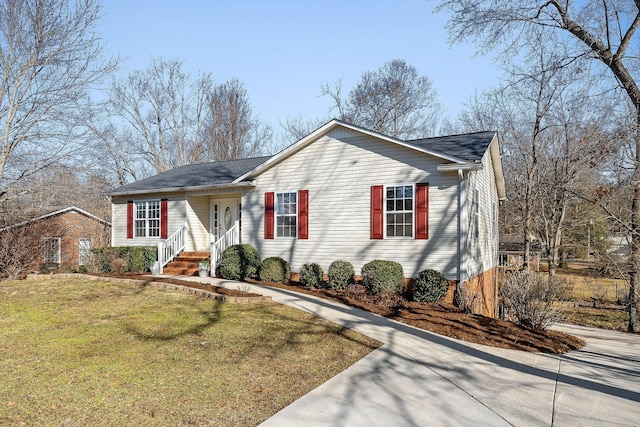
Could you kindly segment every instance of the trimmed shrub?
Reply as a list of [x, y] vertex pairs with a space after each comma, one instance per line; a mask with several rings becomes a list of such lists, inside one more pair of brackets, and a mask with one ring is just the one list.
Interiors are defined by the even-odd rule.
[[261, 265], [261, 258], [257, 250], [252, 246], [248, 244], [237, 244], [229, 247], [221, 254], [220, 272], [221, 278], [232, 280], [241, 280], [252, 276], [256, 274]]
[[134, 246], [132, 247], [113, 247], [97, 248], [92, 250], [94, 257], [92, 264], [96, 266], [101, 272], [113, 272], [117, 273], [130, 272], [145, 272], [149, 271], [154, 262], [157, 261], [157, 247], [151, 246]]
[[319, 264], [315, 263], [305, 263], [302, 267], [299, 273], [300, 279], [300, 283], [304, 286], [308, 288], [322, 288], [324, 285], [324, 273], [322, 268]]
[[288, 262], [279, 257], [270, 257], [263, 260], [260, 272], [260, 280], [281, 283], [288, 281], [290, 274], [290, 266]]
[[557, 304], [558, 300], [566, 299], [573, 287], [566, 279], [555, 276], [551, 277], [536, 272], [520, 271], [507, 276], [501, 281], [499, 292], [505, 311], [506, 317], [514, 320], [520, 324], [535, 329], [545, 329], [563, 318], [562, 307]]
[[426, 303], [436, 302], [438, 300], [446, 293], [449, 287], [449, 281], [439, 272], [432, 269], [425, 269], [418, 273], [414, 280], [413, 292], [412, 297], [414, 301]]
[[349, 261], [337, 260], [331, 263], [328, 270], [329, 286], [331, 289], [342, 290], [346, 289], [348, 285], [354, 282], [355, 271], [353, 266]]
[[375, 260], [365, 264], [362, 268], [362, 276], [364, 285], [370, 293], [377, 294], [385, 291], [389, 291], [400, 294], [403, 290], [403, 271], [402, 266], [398, 263], [393, 261], [379, 260]]

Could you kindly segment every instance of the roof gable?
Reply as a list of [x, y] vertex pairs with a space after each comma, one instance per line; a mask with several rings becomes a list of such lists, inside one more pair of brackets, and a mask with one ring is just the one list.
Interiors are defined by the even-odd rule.
[[48, 213], [32, 219], [24, 221], [1, 228], [0, 227], [0, 232], [32, 223], [45, 219], [67, 213], [74, 212], [83, 215], [104, 225], [109, 226], [111, 225], [111, 223], [75, 206], [72, 206], [56, 211]]
[[454, 163], [480, 162], [497, 133], [490, 131], [471, 134], [455, 135], [443, 137], [427, 138], [408, 141], [404, 141], [339, 120], [334, 119], [327, 123], [243, 175], [235, 181], [240, 181], [255, 177], [291, 156], [337, 127], [341, 127], [385, 141], [389, 143], [404, 147]]

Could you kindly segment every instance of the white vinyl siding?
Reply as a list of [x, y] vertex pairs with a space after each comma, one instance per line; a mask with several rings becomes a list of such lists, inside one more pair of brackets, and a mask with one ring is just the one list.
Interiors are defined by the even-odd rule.
[[[449, 278], [456, 279], [457, 239], [457, 193], [458, 179], [456, 174], [445, 175], [437, 171], [437, 166], [446, 161], [400, 146], [339, 127], [256, 177], [256, 188], [243, 196], [243, 220], [242, 241], [256, 246], [262, 257], [279, 256], [290, 261], [292, 271], [299, 271], [303, 263], [316, 262], [326, 271], [332, 261], [339, 259], [350, 261], [359, 275], [363, 265], [375, 259], [393, 260], [402, 264], [405, 277], [412, 277], [424, 268], [433, 268], [442, 272]], [[421, 240], [402, 238], [370, 240], [371, 185], [429, 182], [429, 239]], [[309, 240], [264, 239], [264, 193], [268, 191], [283, 192], [293, 188], [303, 188], [309, 190], [308, 221]]]
[[467, 221], [465, 229], [468, 235], [465, 240], [466, 254], [475, 254], [472, 256], [466, 255], [462, 282], [484, 272], [498, 265], [498, 245], [497, 232], [498, 201], [492, 162], [488, 149], [482, 159], [483, 168], [479, 171], [471, 172], [466, 181], [465, 192], [466, 202], [463, 201], [463, 205], [469, 206], [469, 213], [465, 216]]
[[[142, 200], [135, 198], [123, 196], [112, 199], [112, 246], [156, 246], [161, 239], [158, 237], [135, 237], [131, 239], [127, 239], [127, 202], [130, 200]], [[168, 199], [168, 236], [172, 234], [185, 224], [186, 220], [186, 204], [184, 195], [151, 194], [144, 199], [149, 200], [164, 198]], [[134, 210], [134, 219], [135, 217], [135, 208]]]
[[209, 251], [211, 239], [210, 232], [210, 200], [209, 196], [188, 196], [186, 206], [186, 221], [188, 229], [186, 245], [187, 245], [187, 251]]

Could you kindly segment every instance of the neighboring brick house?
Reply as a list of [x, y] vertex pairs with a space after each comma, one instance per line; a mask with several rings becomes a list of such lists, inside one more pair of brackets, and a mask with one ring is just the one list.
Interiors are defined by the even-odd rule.
[[38, 270], [48, 270], [68, 267], [73, 268], [83, 265], [89, 262], [92, 248], [110, 246], [111, 223], [77, 207], [72, 206], [67, 208], [53, 212], [19, 223], [0, 229], [0, 233], [7, 233], [18, 230], [23, 234], [32, 230], [33, 237], [42, 247], [34, 253], [34, 260], [31, 268]]

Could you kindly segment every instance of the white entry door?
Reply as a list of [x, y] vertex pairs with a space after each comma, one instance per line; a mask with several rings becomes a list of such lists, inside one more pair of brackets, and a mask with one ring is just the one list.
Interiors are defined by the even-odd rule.
[[239, 220], [239, 203], [238, 199], [213, 199], [211, 202], [211, 236], [212, 242], [216, 242], [220, 238], [235, 224], [235, 221]]

